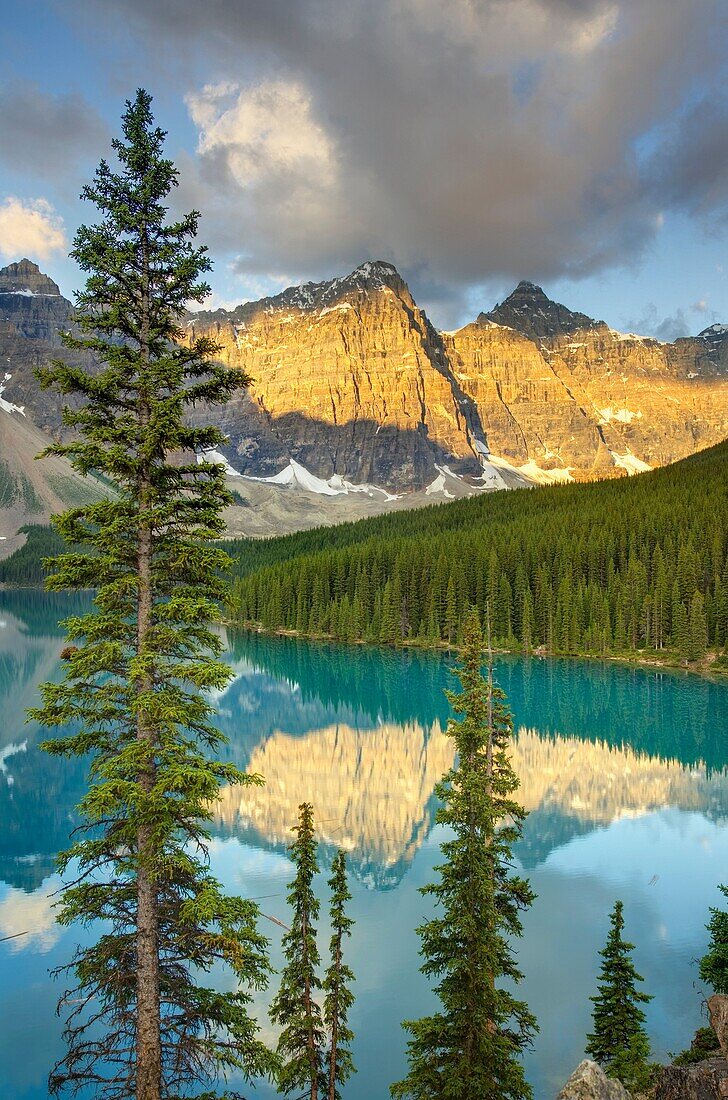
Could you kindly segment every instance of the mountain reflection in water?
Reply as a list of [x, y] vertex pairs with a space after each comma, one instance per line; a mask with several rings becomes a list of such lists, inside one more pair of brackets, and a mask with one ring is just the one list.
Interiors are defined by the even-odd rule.
[[[300, 801], [314, 802], [325, 849], [346, 848], [357, 876], [374, 888], [397, 885], [434, 824], [436, 783], [453, 762], [452, 742], [445, 734], [449, 711], [442, 689], [455, 686], [448, 659], [438, 655], [331, 646], [232, 633], [228, 642], [233, 681], [216, 699], [220, 726], [228, 739], [220, 755], [265, 778], [265, 787], [224, 789], [215, 816], [215, 832], [284, 852]], [[567, 841], [626, 815], [637, 815], [666, 806], [700, 811], [719, 821], [728, 810], [728, 778], [725, 773], [727, 720], [718, 703], [727, 690], [722, 684], [669, 672], [646, 671], [609, 664], [498, 658], [495, 677], [508, 695], [517, 730], [512, 756], [529, 816], [517, 854], [526, 866], [534, 865]], [[62, 636], [57, 617], [80, 610], [86, 598], [10, 592], [0, 594], [0, 731], [0, 875], [10, 884], [31, 888], [51, 871], [55, 852], [65, 844], [85, 782], [85, 763], [50, 758], [38, 748], [46, 732], [25, 721], [25, 708], [37, 700], [37, 683], [59, 673]]]

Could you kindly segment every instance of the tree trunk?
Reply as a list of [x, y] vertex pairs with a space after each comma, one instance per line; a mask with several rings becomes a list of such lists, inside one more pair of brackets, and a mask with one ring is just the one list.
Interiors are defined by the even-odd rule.
[[[137, 874], [136, 1075], [136, 1100], [160, 1100], [162, 1081], [158, 906], [156, 885], [150, 870], [150, 827], [142, 823], [137, 831]], [[152, 569], [153, 550], [151, 525], [146, 515], [151, 487], [150, 471], [146, 467], [140, 474], [138, 482], [138, 500], [139, 516], [138, 537], [137, 656], [145, 649], [152, 622], [153, 594]], [[145, 247], [140, 347], [143, 369], [149, 361], [149, 281], [147, 256]], [[149, 405], [144, 391], [146, 380], [140, 379], [138, 418], [142, 436], [149, 422]], [[140, 710], [137, 717], [136, 739], [155, 743], [155, 733]], [[139, 775], [139, 783], [146, 792], [151, 792], [155, 779], [155, 769], [153, 763]], [[141, 694], [151, 690], [153, 685], [151, 677], [147, 674], [137, 682], [137, 692]]]
[[337, 937], [335, 956], [336, 987], [334, 1001], [334, 1007], [332, 1015], [331, 1045], [329, 1063], [329, 1079], [328, 1100], [336, 1100], [336, 1072], [338, 1037], [339, 996], [341, 963], [342, 959], [341, 946], [341, 932]]
[[307, 942], [308, 913], [306, 909], [302, 914], [301, 926], [302, 930], [302, 944], [304, 956], [304, 1003], [307, 1025], [307, 1042], [310, 1076], [310, 1100], [318, 1100], [318, 1061], [316, 1053], [313, 1029], [312, 999], [309, 976], [309, 962]]

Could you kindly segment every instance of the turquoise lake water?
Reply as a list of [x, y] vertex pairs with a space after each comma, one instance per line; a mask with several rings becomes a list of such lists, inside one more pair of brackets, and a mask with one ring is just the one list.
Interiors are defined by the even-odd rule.
[[[542, 1028], [525, 1062], [536, 1100], [552, 1100], [582, 1054], [609, 911], [617, 897], [624, 901], [628, 937], [636, 943], [635, 961], [654, 999], [646, 1011], [655, 1058], [686, 1047], [701, 1019], [702, 988], [695, 963], [705, 948], [708, 907], [722, 900], [716, 885], [728, 876], [728, 686], [691, 676], [598, 663], [501, 658], [495, 675], [509, 697], [517, 732], [513, 755], [529, 817], [516, 855], [538, 895], [517, 950], [525, 978], [521, 990]], [[292, 872], [285, 852], [299, 801], [311, 800], [316, 808], [324, 873], [337, 845], [349, 852], [355, 925], [348, 958], [357, 977], [353, 1019], [357, 1073], [345, 1090], [346, 1100], [386, 1100], [389, 1084], [405, 1072], [405, 1036], [399, 1021], [429, 1012], [434, 1003], [419, 969], [416, 927], [430, 910], [417, 888], [431, 880], [443, 834], [435, 824], [434, 785], [452, 760], [443, 687], [454, 686], [446, 658], [436, 656], [326, 646], [243, 635], [228, 637], [228, 658], [235, 678], [217, 701], [221, 726], [230, 740], [222, 755], [267, 778], [264, 789], [225, 791], [216, 815], [210, 856], [214, 871], [230, 891], [259, 899], [265, 916], [286, 921], [285, 889]], [[4, 1100], [47, 1098], [46, 1073], [62, 1052], [61, 1025], [54, 1012], [59, 989], [48, 970], [69, 959], [80, 934], [54, 924], [51, 894], [59, 887], [53, 858], [75, 824], [74, 807], [84, 788], [84, 766], [48, 758], [37, 747], [44, 733], [24, 719], [25, 708], [37, 701], [37, 683], [58, 675], [62, 637], [56, 621], [74, 607], [73, 600], [32, 592], [0, 592], [0, 937], [28, 933], [0, 943], [0, 1096]], [[275, 965], [280, 963], [280, 928], [264, 918]], [[255, 999], [265, 1035], [275, 1038], [264, 1013], [270, 993]], [[267, 1100], [275, 1094], [263, 1084], [245, 1094]], [[319, 924], [323, 951], [329, 938], [325, 920]]]

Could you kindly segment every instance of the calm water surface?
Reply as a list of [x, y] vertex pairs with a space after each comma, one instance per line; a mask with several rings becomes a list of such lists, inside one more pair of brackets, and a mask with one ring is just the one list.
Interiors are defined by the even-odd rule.
[[[722, 900], [716, 884], [728, 877], [728, 687], [683, 675], [574, 662], [511, 659], [499, 660], [496, 675], [509, 697], [518, 734], [513, 756], [529, 816], [517, 856], [538, 895], [518, 950], [526, 977], [521, 990], [542, 1027], [526, 1067], [537, 1100], [551, 1100], [582, 1055], [598, 961], [614, 899], [624, 900], [628, 935], [637, 944], [636, 962], [655, 998], [646, 1011], [655, 1057], [685, 1047], [700, 1022], [701, 988], [695, 962], [705, 948], [708, 907]], [[429, 911], [417, 888], [431, 879], [442, 835], [434, 823], [434, 785], [452, 760], [443, 688], [454, 684], [443, 659], [427, 656], [319, 646], [292, 641], [230, 636], [228, 658], [235, 678], [218, 700], [221, 725], [230, 741], [223, 754], [267, 779], [265, 789], [225, 791], [216, 815], [211, 856], [214, 871], [231, 891], [259, 899], [266, 915], [287, 921], [284, 891], [292, 872], [285, 851], [299, 801], [312, 800], [320, 823], [322, 868], [338, 845], [349, 851], [355, 925], [349, 959], [357, 976], [354, 1021], [359, 1072], [346, 1089], [347, 1100], [386, 1100], [389, 1084], [405, 1071], [405, 1039], [399, 1020], [428, 1012], [434, 1003], [418, 968], [418, 940], [413, 931]], [[47, 758], [37, 747], [44, 734], [23, 718], [41, 680], [58, 676], [62, 636], [56, 623], [75, 606], [71, 599], [24, 592], [0, 594], [0, 936], [30, 933], [0, 944], [0, 1097], [4, 1100], [46, 1100], [46, 1073], [63, 1049], [55, 1007], [58, 990], [47, 971], [70, 957], [80, 933], [55, 926], [50, 894], [58, 887], [53, 855], [66, 843], [84, 783], [84, 766]], [[264, 920], [276, 966], [280, 961], [280, 929]], [[269, 1100], [273, 1091], [262, 1085], [252, 1095]], [[257, 998], [260, 1018], [265, 1020], [266, 997]], [[329, 930], [321, 920], [321, 947], [325, 948]]]

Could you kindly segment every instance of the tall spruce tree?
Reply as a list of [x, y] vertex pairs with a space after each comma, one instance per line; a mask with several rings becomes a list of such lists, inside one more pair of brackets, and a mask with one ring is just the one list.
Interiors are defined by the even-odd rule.
[[591, 998], [593, 1005], [593, 1032], [589, 1034], [586, 1050], [605, 1070], [608, 1075], [619, 1080], [629, 1089], [643, 1089], [649, 1085], [649, 1041], [644, 1027], [645, 1015], [639, 1005], [649, 1003], [652, 997], [637, 989], [637, 983], [644, 981], [636, 970], [630, 956], [635, 946], [623, 939], [624, 922], [622, 901], [617, 901], [610, 916], [610, 929], [605, 947], [600, 953], [602, 961], [597, 995]]
[[[76, 841], [60, 858], [60, 869], [74, 879], [64, 890], [58, 919], [62, 924], [102, 922], [95, 943], [79, 948], [68, 968], [73, 980], [60, 1005], [73, 1005], [66, 1028], [67, 1053], [50, 1075], [50, 1093], [84, 1090], [107, 1100], [217, 1094], [215, 1083], [231, 1069], [248, 1078], [273, 1072], [276, 1060], [259, 1039], [249, 1011], [250, 989], [265, 986], [269, 971], [266, 940], [257, 932], [257, 906], [223, 893], [207, 864], [208, 822], [220, 785], [259, 781], [206, 756], [221, 741], [205, 691], [224, 686], [229, 673], [219, 659], [222, 643], [207, 625], [216, 620], [228, 558], [209, 542], [222, 534], [221, 508], [229, 501], [221, 466], [171, 457], [214, 449], [224, 437], [214, 428], [190, 428], [185, 411], [197, 402], [221, 403], [248, 380], [212, 360], [217, 348], [207, 338], [181, 344], [181, 319], [188, 301], [201, 301], [208, 289], [201, 277], [210, 267], [205, 248], [196, 247], [197, 212], [170, 223], [164, 201], [177, 182], [177, 170], [163, 155], [164, 132], [154, 126], [150, 95], [140, 89], [122, 117], [123, 138], [112, 142], [118, 168], [102, 160], [93, 181], [82, 193], [102, 213], [99, 224], [79, 228], [72, 255], [89, 277], [77, 300], [76, 335], [64, 338], [67, 347], [91, 351], [100, 368], [94, 372], [59, 361], [39, 372], [41, 383], [76, 399], [63, 415], [74, 441], [50, 447], [46, 453], [64, 455], [81, 474], [97, 473], [113, 485], [113, 495], [100, 503], [72, 509], [53, 519], [58, 532], [75, 550], [55, 559], [49, 589], [96, 589], [93, 612], [66, 620], [69, 641], [63, 682], [43, 685], [43, 705], [31, 714], [48, 728], [72, 724], [76, 732], [45, 744], [50, 754], [90, 757], [90, 787], [79, 806], [82, 822]], [[222, 995], [204, 983], [204, 975], [218, 963], [231, 967], [238, 989]]]
[[279, 1088], [286, 1095], [292, 1093], [315, 1100], [326, 1093], [326, 1076], [324, 1066], [325, 1032], [320, 1008], [316, 996], [322, 985], [317, 973], [320, 960], [316, 939], [316, 923], [320, 907], [312, 886], [314, 876], [319, 872], [312, 805], [303, 802], [299, 808], [299, 823], [295, 830], [296, 838], [289, 850], [297, 872], [289, 887], [288, 900], [293, 912], [291, 928], [283, 938], [283, 949], [287, 961], [282, 973], [279, 990], [271, 1005], [270, 1016], [272, 1021], [282, 1026], [277, 1049], [280, 1059]]
[[455, 743], [457, 762], [435, 789], [443, 804], [435, 818], [455, 834], [441, 845], [444, 861], [437, 869], [440, 881], [422, 888], [423, 893], [434, 898], [440, 913], [417, 929], [422, 941], [423, 973], [440, 979], [436, 989], [442, 1008], [436, 1014], [403, 1024], [410, 1033], [408, 1076], [391, 1087], [392, 1097], [424, 1100], [524, 1100], [533, 1094], [524, 1076], [521, 1055], [536, 1030], [535, 1020], [525, 1004], [497, 983], [504, 978], [511, 984], [522, 978], [509, 940], [522, 934], [520, 913], [531, 904], [534, 896], [527, 882], [512, 873], [512, 846], [520, 835], [525, 812], [513, 796], [519, 785], [508, 755], [513, 726], [502, 691], [493, 684], [491, 660], [487, 680], [482, 676], [483, 641], [477, 612], [471, 610], [465, 619], [463, 665], [457, 671], [463, 690], [458, 694], [447, 692], [449, 701], [462, 720], [449, 722], [448, 733]]
[[[710, 920], [707, 926], [710, 937], [707, 951], [700, 962], [700, 975], [703, 980], [710, 984], [715, 993], [728, 995], [728, 911], [716, 907], [710, 909]], [[728, 887], [721, 885], [720, 889], [724, 896], [728, 899]]]
[[330, 913], [332, 934], [330, 942], [330, 964], [324, 979], [324, 1021], [329, 1043], [327, 1059], [328, 1087], [328, 1100], [339, 1100], [340, 1095], [339, 1086], [343, 1085], [355, 1070], [350, 1048], [354, 1035], [348, 1023], [348, 1014], [355, 998], [349, 987], [354, 978], [352, 971], [343, 961], [343, 941], [345, 936], [350, 936], [353, 921], [346, 913], [346, 903], [352, 899], [347, 882], [345, 853], [341, 849], [333, 859], [331, 877], [328, 884], [331, 892]]

